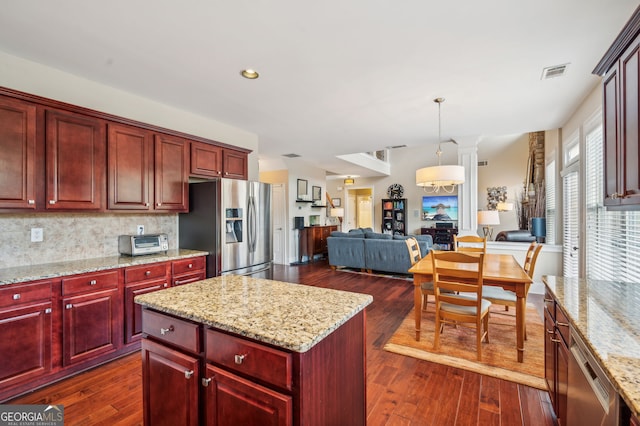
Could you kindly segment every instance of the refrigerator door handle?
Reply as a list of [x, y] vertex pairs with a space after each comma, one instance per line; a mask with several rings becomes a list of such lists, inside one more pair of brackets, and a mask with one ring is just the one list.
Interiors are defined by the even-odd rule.
[[249, 198], [247, 219], [248, 221], [249, 246], [249, 251], [253, 253], [256, 248], [256, 214], [255, 197], [251, 195]]

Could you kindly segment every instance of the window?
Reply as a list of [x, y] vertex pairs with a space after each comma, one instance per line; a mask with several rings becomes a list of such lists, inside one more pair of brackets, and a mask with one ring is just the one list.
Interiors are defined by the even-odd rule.
[[569, 139], [563, 150], [564, 166], [562, 173], [563, 197], [563, 276], [576, 278], [580, 276], [580, 226], [579, 219], [580, 215], [579, 194], [579, 133], [575, 132]]
[[556, 232], [556, 176], [555, 159], [547, 164], [545, 172], [546, 209], [546, 243], [555, 244]]
[[586, 129], [585, 146], [585, 192], [586, 226], [585, 240], [586, 278], [634, 282], [640, 282], [640, 264], [637, 260], [640, 256], [640, 211], [612, 211], [606, 210], [603, 204], [604, 194], [603, 155], [603, 138], [602, 125], [598, 124]]

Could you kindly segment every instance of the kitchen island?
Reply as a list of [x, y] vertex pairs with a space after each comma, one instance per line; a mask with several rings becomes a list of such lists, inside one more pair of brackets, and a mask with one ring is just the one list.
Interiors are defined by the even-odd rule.
[[136, 297], [135, 301], [143, 306], [143, 379], [145, 424], [152, 424], [159, 418], [174, 424], [305, 424], [339, 424], [362, 425], [366, 424], [365, 323], [365, 307], [372, 302], [372, 296], [270, 280], [230, 275], [205, 280]]
[[[640, 300], [640, 284], [549, 276], [542, 276], [546, 289], [545, 304], [556, 302], [557, 311], [563, 318], [560, 327], [555, 340], [570, 348], [574, 340], [578, 339], [584, 343], [588, 351], [595, 359], [620, 397], [620, 414], [624, 424], [628, 424], [629, 416], [640, 418], [640, 312], [637, 305]], [[561, 417], [569, 410], [569, 419], [576, 406], [571, 400], [578, 395], [572, 393], [573, 383], [568, 383], [569, 391], [559, 382], [561, 392], [565, 392], [565, 406], [561, 408]]]

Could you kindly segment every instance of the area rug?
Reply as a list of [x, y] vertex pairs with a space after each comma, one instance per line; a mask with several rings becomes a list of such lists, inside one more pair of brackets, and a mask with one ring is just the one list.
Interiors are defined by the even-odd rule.
[[422, 311], [421, 334], [419, 343], [415, 339], [415, 329], [414, 310], [411, 311], [384, 347], [385, 350], [403, 355], [450, 366], [522, 384], [536, 388], [546, 390], [546, 384], [544, 380], [544, 327], [541, 319], [534, 306], [527, 306], [526, 319], [528, 337], [525, 341], [524, 363], [517, 362], [515, 318], [515, 309], [511, 308], [507, 313], [502, 305], [492, 305], [489, 323], [489, 343], [482, 343], [482, 361], [477, 361], [475, 337], [475, 328], [446, 326], [440, 340], [440, 348], [436, 351], [432, 348], [435, 328], [434, 317], [434, 304], [429, 302], [427, 311]]

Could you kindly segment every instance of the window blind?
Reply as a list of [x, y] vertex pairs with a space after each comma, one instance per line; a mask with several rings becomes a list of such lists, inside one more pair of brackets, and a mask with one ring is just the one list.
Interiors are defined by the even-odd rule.
[[548, 163], [546, 167], [545, 174], [546, 207], [546, 238], [545, 242], [551, 244], [555, 244], [556, 230], [556, 194], [555, 190], [556, 184], [556, 179], [555, 160]]
[[563, 176], [563, 189], [564, 199], [563, 222], [564, 226], [563, 239], [563, 276], [568, 277], [579, 277], [579, 232], [578, 179], [578, 171], [571, 171]]
[[601, 124], [588, 132], [585, 138], [585, 189], [586, 227], [585, 244], [586, 278], [633, 282], [640, 282], [640, 223], [640, 211], [607, 211], [603, 204], [604, 194], [604, 144]]

